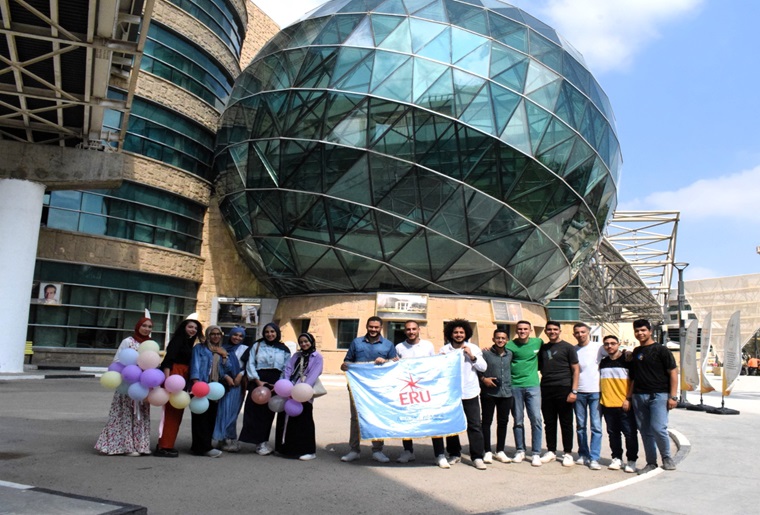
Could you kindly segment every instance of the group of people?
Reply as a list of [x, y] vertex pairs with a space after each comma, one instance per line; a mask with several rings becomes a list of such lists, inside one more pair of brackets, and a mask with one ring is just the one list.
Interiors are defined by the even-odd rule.
[[[605, 421], [612, 455], [608, 469], [637, 472], [638, 432], [643, 440], [646, 462], [639, 474], [656, 469], [658, 449], [664, 470], [675, 470], [667, 427], [669, 410], [676, 406], [677, 370], [672, 353], [664, 346], [654, 342], [650, 322], [641, 318], [633, 323], [634, 335], [639, 344], [631, 353], [622, 351], [617, 336], [604, 336], [601, 343], [590, 341], [590, 326], [580, 322], [573, 326], [574, 345], [562, 340], [560, 323], [552, 321], [545, 323], [546, 341], [532, 336], [532, 324], [524, 320], [517, 322], [514, 337], [510, 340], [506, 331], [498, 329], [493, 332], [492, 346], [482, 350], [470, 341], [474, 331], [468, 321], [455, 318], [444, 327], [445, 344], [439, 354], [462, 351], [462, 406], [466, 418], [470, 457], [474, 467], [483, 471], [493, 461], [518, 463], [526, 461], [525, 413], [531, 425], [530, 463], [536, 467], [557, 460], [564, 466], [584, 465], [593, 470], [601, 470], [602, 417]], [[381, 335], [382, 319], [372, 316], [366, 323], [366, 334], [352, 341], [344, 359], [342, 370], [348, 370], [352, 363], [373, 362], [378, 366], [392, 360], [436, 355], [433, 343], [420, 339], [419, 324], [412, 320], [405, 322], [406, 340], [395, 345]], [[433, 449], [437, 466], [445, 468], [460, 462], [462, 446], [456, 434], [444, 438], [433, 438]], [[360, 438], [357, 411], [351, 398], [350, 451], [340, 459], [349, 463], [360, 458]], [[372, 440], [372, 459], [384, 463], [389, 462], [382, 440]], [[396, 461], [405, 464], [415, 460], [412, 440], [403, 440], [403, 451]], [[506, 437], [510, 412], [513, 418], [513, 432], [516, 450], [511, 458], [506, 452]], [[496, 448], [491, 447], [491, 427], [496, 415]], [[573, 457], [573, 418], [578, 448], [578, 458]], [[563, 453], [557, 453], [558, 421], [562, 439]], [[545, 429], [547, 451], [541, 455]], [[625, 444], [625, 462], [623, 458], [623, 440]]]
[[[225, 395], [218, 401], [209, 400], [209, 409], [202, 413], [191, 413], [192, 455], [219, 457], [225, 452], [239, 452], [241, 442], [254, 444], [259, 455], [268, 455], [274, 451], [268, 442], [276, 414], [266, 405], [252, 402], [251, 391], [262, 386], [273, 390], [274, 382], [284, 378], [294, 383], [305, 382], [313, 387], [322, 372], [323, 358], [317, 350], [314, 336], [306, 332], [298, 336], [298, 351], [294, 353], [282, 342], [279, 326], [271, 322], [263, 328], [263, 337], [249, 346], [244, 344], [245, 330], [239, 326], [229, 330], [227, 343], [223, 343], [224, 334], [220, 326], [210, 325], [205, 332], [197, 320], [188, 319], [182, 322], [174, 332], [167, 346], [165, 356], [160, 366], [166, 376], [179, 375], [185, 379], [188, 392], [197, 381], [221, 383], [225, 389]], [[136, 401], [118, 390], [114, 395], [107, 423], [94, 447], [103, 454], [133, 456], [150, 455], [150, 407], [147, 401]], [[303, 411], [298, 417], [291, 417], [283, 412], [277, 414], [275, 451], [283, 456], [309, 460], [316, 458], [316, 441], [312, 407], [313, 399], [303, 404]], [[163, 407], [160, 435], [153, 456], [171, 458], [180, 455], [175, 446], [184, 411], [167, 403]], [[126, 348], [138, 349], [139, 345], [150, 338], [153, 322], [148, 318], [142, 318], [135, 326], [134, 334], [121, 342], [113, 361], [119, 361], [119, 351]], [[237, 431], [238, 414], [245, 401], [245, 409], [242, 429], [238, 438]]]

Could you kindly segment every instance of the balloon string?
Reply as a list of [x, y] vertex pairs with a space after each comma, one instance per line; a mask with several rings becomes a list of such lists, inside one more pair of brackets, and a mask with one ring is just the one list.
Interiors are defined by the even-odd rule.
[[282, 437], [281, 442], [282, 445], [284, 445], [286, 436], [288, 422], [290, 417], [287, 413], [285, 416], [285, 420]]

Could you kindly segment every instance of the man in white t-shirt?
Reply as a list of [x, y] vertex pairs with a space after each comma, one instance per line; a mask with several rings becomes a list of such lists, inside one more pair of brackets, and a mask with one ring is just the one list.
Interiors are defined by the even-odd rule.
[[[396, 345], [396, 353], [400, 359], [411, 358], [426, 357], [435, 355], [435, 350], [431, 342], [419, 339], [419, 326], [417, 322], [413, 320], [409, 320], [405, 322], [405, 330], [406, 340]], [[412, 439], [404, 439], [402, 442], [404, 450], [396, 461], [399, 463], [407, 463], [415, 460], [413, 445]]]
[[[600, 342], [590, 342], [590, 327], [583, 323], [576, 323], [573, 327], [573, 335], [577, 341], [576, 349], [580, 370], [578, 381], [578, 391], [575, 403], [576, 429], [579, 451], [579, 457], [576, 463], [580, 465], [587, 465], [592, 470], [601, 470], [599, 462], [602, 442], [602, 429], [600, 399], [600, 381], [599, 364], [606, 354]], [[590, 422], [591, 432], [590, 446], [587, 431], [587, 422]]]

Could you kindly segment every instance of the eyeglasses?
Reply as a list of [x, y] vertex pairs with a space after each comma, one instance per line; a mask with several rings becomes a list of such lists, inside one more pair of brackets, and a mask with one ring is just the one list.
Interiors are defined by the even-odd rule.
[[619, 345], [619, 342], [605, 342], [604, 341], [603, 346], [607, 347], [615, 345]]

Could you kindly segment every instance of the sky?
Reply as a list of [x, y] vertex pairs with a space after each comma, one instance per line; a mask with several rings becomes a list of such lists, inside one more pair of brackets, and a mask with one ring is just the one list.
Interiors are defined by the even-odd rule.
[[[760, 188], [760, 63], [757, 56], [760, 49], [757, 22], [760, 17], [760, 2], [749, 0], [516, 0], [510, 2], [552, 26], [585, 56], [586, 63], [609, 97], [614, 111], [623, 157], [623, 171], [618, 193], [618, 210], [647, 210], [680, 211], [675, 260], [690, 263], [683, 276], [685, 281], [760, 272]], [[253, 1], [283, 28], [325, 1], [321, 0], [257, 0]]]

